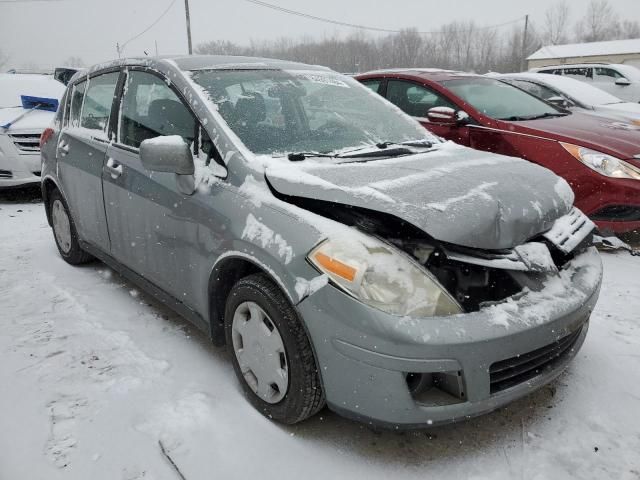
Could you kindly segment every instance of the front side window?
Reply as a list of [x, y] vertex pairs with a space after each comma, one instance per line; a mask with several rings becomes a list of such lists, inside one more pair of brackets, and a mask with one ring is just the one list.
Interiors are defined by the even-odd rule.
[[196, 136], [196, 121], [193, 115], [178, 96], [167, 84], [164, 80], [150, 73], [139, 71], [130, 71], [126, 81], [125, 92], [122, 100], [118, 140], [122, 144], [137, 148], [145, 140], [159, 136], [178, 135], [184, 138], [187, 143], [191, 144]]
[[86, 80], [73, 86], [71, 95], [69, 116], [68, 123], [69, 127], [80, 127], [80, 118], [82, 110], [82, 106], [86, 87]]
[[613, 83], [620, 78], [625, 78], [620, 73], [615, 70], [608, 68], [594, 68], [595, 76], [595, 80], [600, 82]]
[[382, 80], [366, 80], [361, 82], [364, 85], [376, 93], [380, 93], [380, 88], [382, 84]]
[[278, 156], [294, 152], [315, 152], [330, 153], [338, 150], [386, 142], [402, 142], [420, 139], [438, 141], [416, 122], [387, 104], [382, 98], [370, 94], [363, 85], [351, 78], [330, 71], [282, 70], [266, 70], [208, 70], [191, 72], [192, 79], [203, 88], [216, 107], [219, 113], [248, 149], [255, 153]]
[[447, 107], [457, 109], [455, 105], [439, 94], [422, 86], [417, 85], [411, 82], [400, 80], [389, 80], [387, 86], [387, 99], [396, 105], [409, 115], [416, 117], [425, 117], [427, 113], [431, 108], [438, 107]]
[[112, 107], [115, 91], [119, 76], [119, 72], [113, 72], [94, 77], [89, 79], [83, 103], [80, 122], [80, 126], [86, 128], [94, 130], [106, 131]]
[[465, 79], [446, 80], [441, 83], [457, 96], [474, 107], [478, 111], [492, 118], [511, 121], [528, 120], [550, 116], [560, 116], [566, 114], [528, 93], [504, 82], [488, 78], [469, 77]]

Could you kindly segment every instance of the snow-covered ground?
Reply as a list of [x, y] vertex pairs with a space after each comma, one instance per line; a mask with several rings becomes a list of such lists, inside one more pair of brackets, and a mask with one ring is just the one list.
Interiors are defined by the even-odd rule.
[[160, 440], [187, 480], [248, 478], [309, 479], [377, 478], [526, 479], [640, 479], [640, 258], [623, 253], [603, 254], [606, 271], [603, 290], [585, 345], [569, 369], [554, 384], [498, 412], [460, 424], [417, 432], [376, 432], [324, 410], [316, 417], [299, 426], [285, 427], [267, 421], [244, 401], [225, 350], [210, 346], [205, 337], [178, 316], [157, 304], [100, 263], [77, 268], [65, 264], [57, 254], [41, 203], [24, 196], [0, 197], [0, 480], [109, 479], [180, 479], [159, 448]]

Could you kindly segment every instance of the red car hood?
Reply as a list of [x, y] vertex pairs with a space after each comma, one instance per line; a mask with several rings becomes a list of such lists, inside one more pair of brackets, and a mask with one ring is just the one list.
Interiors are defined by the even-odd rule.
[[[501, 122], [508, 124], [507, 130], [539, 136], [582, 146], [612, 155], [618, 158], [628, 160], [640, 155], [640, 126], [614, 120], [609, 118], [580, 113], [573, 113], [568, 116], [516, 122]], [[635, 162], [640, 161], [636, 157]]]

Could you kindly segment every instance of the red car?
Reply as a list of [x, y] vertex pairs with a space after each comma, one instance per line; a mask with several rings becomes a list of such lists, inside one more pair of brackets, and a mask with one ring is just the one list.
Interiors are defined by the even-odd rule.
[[514, 86], [493, 78], [458, 72], [428, 69], [408, 69], [370, 72], [356, 77], [361, 82], [399, 107], [436, 135], [473, 148], [523, 158], [551, 169], [570, 183], [576, 195], [576, 205], [594, 220], [603, 232], [623, 233], [640, 229], [640, 127], [607, 118], [567, 111], [552, 105]]

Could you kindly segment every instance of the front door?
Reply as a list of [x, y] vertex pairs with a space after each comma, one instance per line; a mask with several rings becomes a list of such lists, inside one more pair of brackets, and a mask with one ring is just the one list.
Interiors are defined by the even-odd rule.
[[441, 94], [428, 87], [409, 81], [396, 79], [391, 79], [387, 81], [386, 94], [386, 98], [400, 108], [405, 112], [418, 120], [423, 126], [436, 135], [463, 145], [469, 145], [468, 128], [466, 125], [455, 125], [443, 124], [431, 121], [427, 117], [427, 113], [431, 108], [438, 107], [448, 107], [458, 111], [458, 107]]
[[193, 286], [192, 263], [190, 238], [197, 238], [198, 223], [191, 220], [195, 199], [201, 193], [195, 192], [192, 196], [182, 193], [178, 187], [176, 174], [151, 172], [143, 167], [139, 155], [139, 147], [144, 140], [165, 135], [179, 135], [192, 145], [199, 129], [194, 115], [164, 79], [155, 74], [138, 70], [132, 70], [127, 73], [121, 104], [117, 140], [109, 147], [103, 175], [105, 208], [111, 241], [111, 255], [117, 260], [183, 302], [188, 304]]
[[114, 95], [120, 72], [116, 71], [93, 77], [74, 86], [71, 92], [71, 99], [63, 128], [58, 139], [57, 154], [60, 181], [80, 238], [105, 251], [109, 252], [109, 241], [103, 200], [102, 177], [103, 166], [108, 145], [107, 128], [111, 114]]

